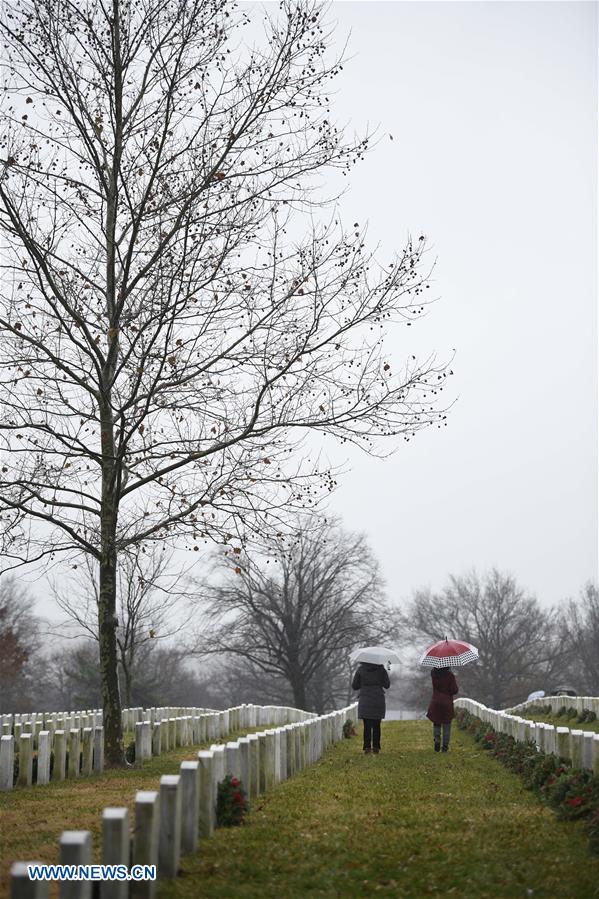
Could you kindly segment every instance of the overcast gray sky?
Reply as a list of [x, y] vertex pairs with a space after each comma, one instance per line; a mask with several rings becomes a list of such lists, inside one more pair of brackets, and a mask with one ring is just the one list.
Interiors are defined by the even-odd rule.
[[455, 347], [454, 377], [447, 387], [457, 399], [446, 429], [427, 431], [384, 462], [352, 454], [352, 473], [345, 477], [331, 505], [348, 527], [365, 530], [383, 565], [391, 600], [399, 602], [419, 586], [441, 587], [448, 573], [494, 566], [510, 571], [546, 605], [576, 593], [585, 580], [597, 577], [597, 111], [597, 4], [585, 2], [335, 2], [330, 14], [337, 20], [339, 40], [350, 31], [349, 60], [338, 86], [336, 113], [359, 129], [367, 122], [381, 125], [382, 142], [353, 173], [351, 190], [343, 201], [346, 220], [369, 221], [369, 239], [390, 249], [401, 245], [408, 231], [428, 234], [436, 260], [434, 292], [440, 299], [425, 321], [398, 333], [395, 356], [435, 349], [442, 355]]
[[[456, 352], [446, 400], [456, 399], [446, 429], [423, 432], [384, 462], [340, 449], [329, 453], [334, 461], [352, 463], [330, 505], [349, 529], [364, 530], [382, 564], [391, 602], [400, 602], [421, 586], [441, 587], [448, 574], [494, 566], [510, 571], [546, 605], [573, 594], [597, 571], [597, 5], [585, 2], [361, 2], [334, 2], [327, 17], [336, 21], [339, 48], [349, 35], [348, 62], [336, 86], [335, 117], [361, 133], [367, 125], [380, 127], [380, 143], [354, 171], [342, 208], [344, 222], [368, 223], [368, 245], [381, 244], [382, 256], [402, 247], [408, 234], [427, 234], [436, 265], [432, 293], [440, 298], [427, 317], [409, 329], [399, 329], [392, 343], [398, 366], [408, 353], [424, 354], [435, 349], [442, 359]], [[32, 585], [41, 612], [55, 618], [43, 578]]]

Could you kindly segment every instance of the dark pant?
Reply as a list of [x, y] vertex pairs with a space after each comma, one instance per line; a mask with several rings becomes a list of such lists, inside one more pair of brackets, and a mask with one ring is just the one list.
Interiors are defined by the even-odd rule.
[[451, 729], [451, 723], [447, 723], [442, 725], [433, 725], [435, 743], [440, 743], [441, 737], [441, 731], [443, 731], [443, 746], [447, 747], [449, 745]]
[[364, 729], [363, 746], [364, 750], [369, 749], [380, 750], [381, 730], [381, 719], [363, 719]]

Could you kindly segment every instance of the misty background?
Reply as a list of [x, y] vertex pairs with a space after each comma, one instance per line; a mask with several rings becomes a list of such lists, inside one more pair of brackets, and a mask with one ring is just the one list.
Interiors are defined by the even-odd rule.
[[429, 430], [383, 463], [352, 455], [352, 473], [342, 480], [331, 504], [350, 528], [364, 528], [382, 562], [390, 597], [396, 603], [424, 584], [439, 588], [448, 573], [496, 566], [509, 569], [547, 606], [576, 593], [582, 581], [597, 577], [597, 111], [597, 5], [590, 3], [354, 3], [334, 3], [340, 35], [350, 30], [349, 55], [336, 105], [340, 119], [381, 124], [381, 142], [355, 172], [344, 204], [370, 221], [369, 238], [387, 248], [421, 228], [433, 245], [438, 302], [412, 332], [416, 352], [434, 348], [441, 354], [456, 347], [452, 387], [456, 401], [444, 430]]

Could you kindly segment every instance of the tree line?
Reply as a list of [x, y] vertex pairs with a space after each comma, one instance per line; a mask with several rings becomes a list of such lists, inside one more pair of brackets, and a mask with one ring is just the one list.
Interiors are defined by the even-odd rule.
[[[264, 539], [243, 554], [229, 549], [216, 554], [201, 579], [169, 575], [170, 555], [140, 558], [119, 580], [117, 634], [120, 685], [126, 705], [188, 704], [220, 707], [245, 701], [288, 704], [322, 713], [347, 702], [352, 667], [348, 656], [356, 646], [383, 643], [398, 647], [404, 662], [394, 670], [393, 704], [401, 708], [422, 709], [429, 692], [429, 678], [417, 669], [417, 656], [427, 645], [446, 636], [464, 639], [479, 647], [480, 663], [459, 670], [461, 692], [497, 709], [522, 701], [532, 690], [570, 686], [583, 695], [599, 694], [599, 595], [596, 584], [587, 582], [576, 599], [566, 599], [553, 609], [545, 607], [509, 574], [495, 569], [483, 575], [450, 576], [442, 591], [418, 590], [400, 605], [389, 603], [378, 563], [363, 535], [344, 531], [339, 521], [303, 516], [291, 536]], [[101, 699], [94, 572], [83, 572], [76, 587], [54, 589], [58, 605], [68, 615], [60, 629], [80, 639], [48, 656], [35, 636], [43, 629], [33, 616], [29, 594], [12, 579], [0, 584], [0, 655], [4, 688], [0, 711], [99, 706]]]

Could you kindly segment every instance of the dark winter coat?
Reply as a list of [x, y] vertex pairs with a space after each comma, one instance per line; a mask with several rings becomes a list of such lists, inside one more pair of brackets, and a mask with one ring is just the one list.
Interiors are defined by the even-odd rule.
[[386, 707], [384, 690], [390, 687], [389, 677], [384, 665], [376, 665], [368, 663], [361, 663], [358, 668], [353, 678], [352, 685], [352, 690], [359, 690], [358, 711], [358, 719], [381, 719], [385, 717]]
[[431, 672], [433, 691], [432, 697], [427, 712], [427, 717], [436, 725], [446, 724], [450, 723], [454, 716], [453, 696], [458, 693], [458, 687], [456, 679], [451, 671], [445, 671], [438, 673], [434, 668]]

